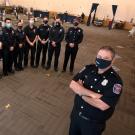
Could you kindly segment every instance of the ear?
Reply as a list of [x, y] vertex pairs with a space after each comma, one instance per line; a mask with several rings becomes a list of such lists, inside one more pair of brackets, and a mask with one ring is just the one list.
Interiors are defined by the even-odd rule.
[[114, 57], [112, 61], [112, 65], [114, 63], [116, 58]]

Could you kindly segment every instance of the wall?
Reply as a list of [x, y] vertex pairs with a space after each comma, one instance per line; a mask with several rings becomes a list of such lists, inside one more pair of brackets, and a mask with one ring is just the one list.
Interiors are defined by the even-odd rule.
[[[96, 3], [96, 2], [100, 4], [97, 11], [97, 16], [101, 18], [107, 17], [108, 15], [111, 19], [112, 15], [112, 9], [111, 5], [114, 4], [120, 5], [118, 7], [118, 8], [116, 16], [116, 19], [121, 20], [125, 20], [130, 21], [132, 17], [133, 18], [135, 17], [135, 13], [134, 11], [135, 7], [134, 0], [9, 0], [10, 2], [11, 3], [17, 5], [22, 5], [26, 7], [33, 7], [37, 9], [48, 10], [62, 12], [68, 11], [69, 13], [73, 13], [77, 15], [79, 15], [83, 12], [87, 15], [89, 14], [91, 6], [93, 2]], [[2, 0], [0, 0], [0, 1], [4, 1]]]

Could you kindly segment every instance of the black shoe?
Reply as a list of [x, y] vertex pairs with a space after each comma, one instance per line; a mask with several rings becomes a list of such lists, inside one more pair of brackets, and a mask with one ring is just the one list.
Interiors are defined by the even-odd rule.
[[70, 75], [72, 76], [74, 74], [73, 71], [70, 71]]
[[44, 70], [45, 66], [45, 65], [41, 65], [41, 66]]
[[14, 74], [15, 72], [16, 71], [12, 70], [7, 72], [11, 73], [9, 74]]
[[2, 79], [2, 74], [0, 74], [0, 79]]
[[37, 68], [38, 67], [34, 65], [30, 66], [33, 68]]
[[58, 72], [58, 68], [54, 68], [54, 71], [57, 72]]
[[15, 68], [15, 71], [20, 71], [20, 68]]
[[51, 68], [48, 66], [47, 65], [46, 70], [49, 70]]
[[25, 65], [24, 64], [24, 68], [27, 68], [29, 66]]
[[4, 78], [5, 77], [8, 76], [8, 73], [3, 73]]
[[38, 65], [33, 66], [36, 68], [38, 68]]
[[63, 69], [62, 72], [63, 73], [65, 73], [67, 71]]
[[25, 69], [22, 67], [19, 68], [21, 72], [22, 71]]

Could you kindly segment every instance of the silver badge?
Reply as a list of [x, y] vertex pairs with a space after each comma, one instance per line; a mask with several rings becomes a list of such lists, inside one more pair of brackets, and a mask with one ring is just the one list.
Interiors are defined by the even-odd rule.
[[108, 84], [108, 80], [106, 79], [104, 79], [101, 84], [103, 85], [101, 86], [106, 86]]

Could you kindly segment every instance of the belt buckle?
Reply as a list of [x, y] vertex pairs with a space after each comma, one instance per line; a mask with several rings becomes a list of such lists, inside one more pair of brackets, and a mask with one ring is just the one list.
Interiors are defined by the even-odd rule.
[[89, 121], [90, 119], [82, 115], [82, 112], [79, 112], [79, 117], [80, 117], [85, 120]]

